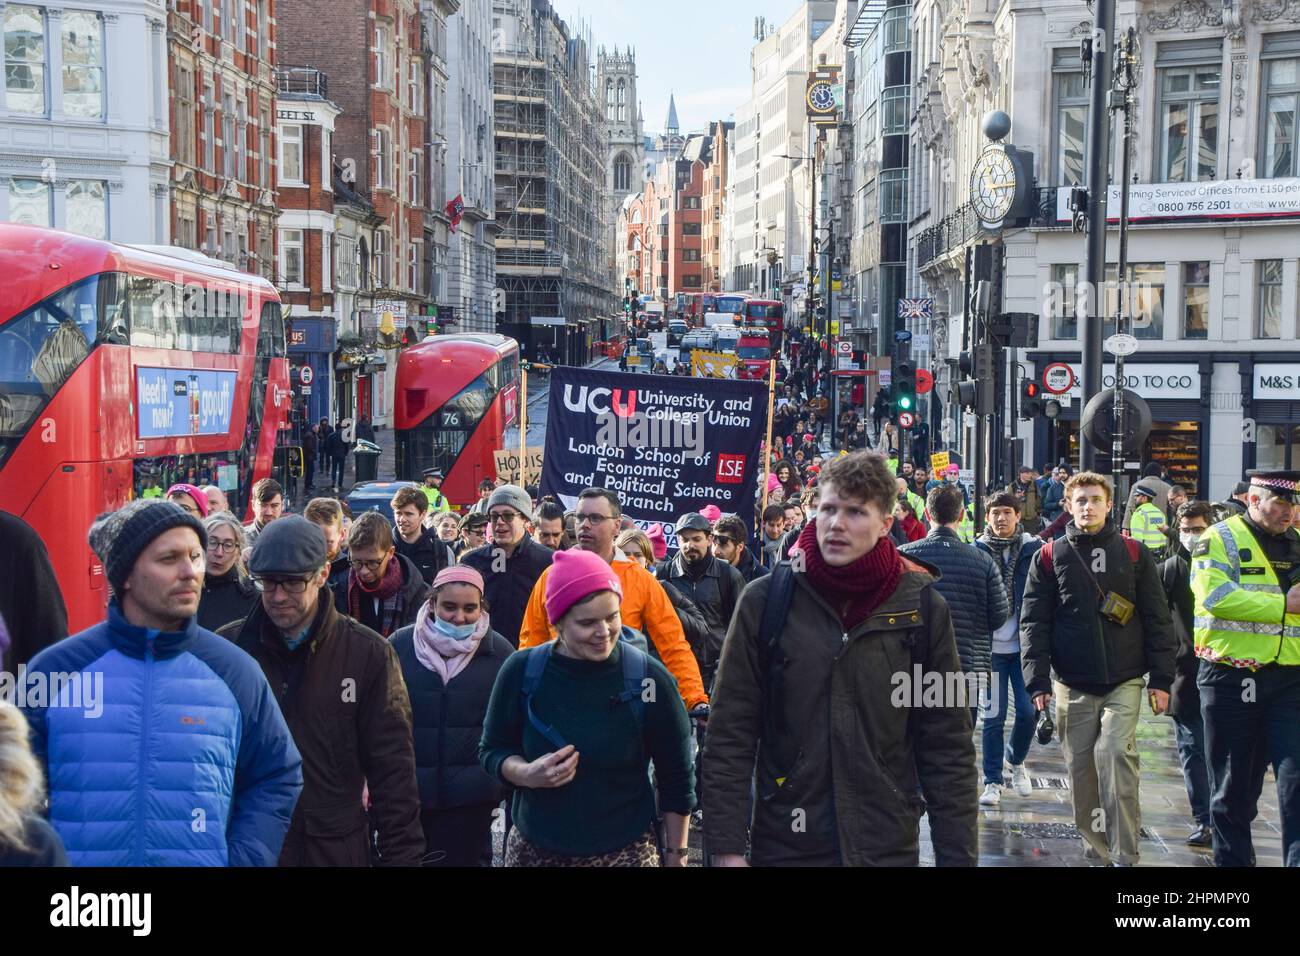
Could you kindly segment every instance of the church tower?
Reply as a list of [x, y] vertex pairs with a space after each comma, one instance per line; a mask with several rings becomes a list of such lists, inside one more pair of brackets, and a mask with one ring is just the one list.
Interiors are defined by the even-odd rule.
[[[598, 95], [603, 98], [605, 114], [605, 128], [609, 143], [606, 172], [609, 207], [605, 211], [605, 221], [611, 236], [610, 249], [614, 251], [618, 212], [627, 196], [643, 192], [645, 181], [645, 145], [641, 114], [637, 97], [637, 72], [634, 52], [630, 47], [621, 53], [616, 46], [611, 52], [602, 47], [598, 52], [597, 81]], [[614, 261], [610, 262], [610, 270], [614, 275]]]

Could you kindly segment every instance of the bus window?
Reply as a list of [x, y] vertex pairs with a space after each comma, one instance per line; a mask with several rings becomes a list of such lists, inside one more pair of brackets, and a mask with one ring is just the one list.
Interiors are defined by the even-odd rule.
[[84, 360], [98, 341], [102, 303], [99, 294], [100, 277], [96, 276], [81, 281], [45, 300], [0, 327], [0, 465], [8, 457], [54, 394]]
[[445, 472], [450, 470], [489, 408], [497, 393], [486, 372], [476, 378], [419, 425], [406, 433], [404, 461], [428, 461]]

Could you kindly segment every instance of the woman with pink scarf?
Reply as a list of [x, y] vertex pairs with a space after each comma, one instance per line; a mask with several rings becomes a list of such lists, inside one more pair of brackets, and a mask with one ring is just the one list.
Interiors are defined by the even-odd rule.
[[484, 583], [478, 571], [466, 566], [453, 564], [436, 575], [427, 601], [420, 607], [414, 624], [397, 630], [392, 637], [410, 699], [422, 823], [426, 840], [425, 866], [491, 866], [491, 819], [503, 796], [503, 786], [482, 768], [476, 754], [495, 677], [514, 649], [503, 636], [492, 630], [483, 595]]

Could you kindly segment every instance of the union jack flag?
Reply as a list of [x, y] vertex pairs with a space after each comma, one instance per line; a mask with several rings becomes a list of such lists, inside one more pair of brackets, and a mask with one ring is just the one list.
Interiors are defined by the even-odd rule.
[[899, 298], [898, 303], [898, 318], [903, 319], [922, 319], [931, 317], [932, 299], [928, 298]]
[[447, 203], [446, 212], [451, 221], [450, 226], [452, 232], [455, 232], [458, 225], [463, 217], [464, 209], [463, 195], [459, 195]]

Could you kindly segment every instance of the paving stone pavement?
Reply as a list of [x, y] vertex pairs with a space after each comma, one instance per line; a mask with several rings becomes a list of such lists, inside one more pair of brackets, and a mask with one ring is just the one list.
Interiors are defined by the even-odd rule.
[[[1082, 839], [1075, 830], [1064, 755], [1057, 737], [1047, 747], [1032, 742], [1026, 764], [1035, 789], [1030, 797], [1021, 797], [1005, 786], [999, 807], [980, 807], [979, 866], [1095, 866], [1097, 862], [1084, 859]], [[1143, 711], [1137, 732], [1140, 761], [1140, 797], [1142, 830], [1139, 866], [1212, 866], [1211, 850], [1188, 847], [1184, 842], [1191, 829], [1192, 821], [1176, 747], [1172, 720]], [[1268, 771], [1253, 831], [1258, 866], [1282, 866], [1281, 841], [1275, 778]], [[922, 865], [933, 865], [934, 857], [926, 819], [922, 819]], [[976, 728], [975, 741], [978, 755], [982, 733]], [[1013, 716], [1009, 713], [1006, 725], [1009, 734]]]

